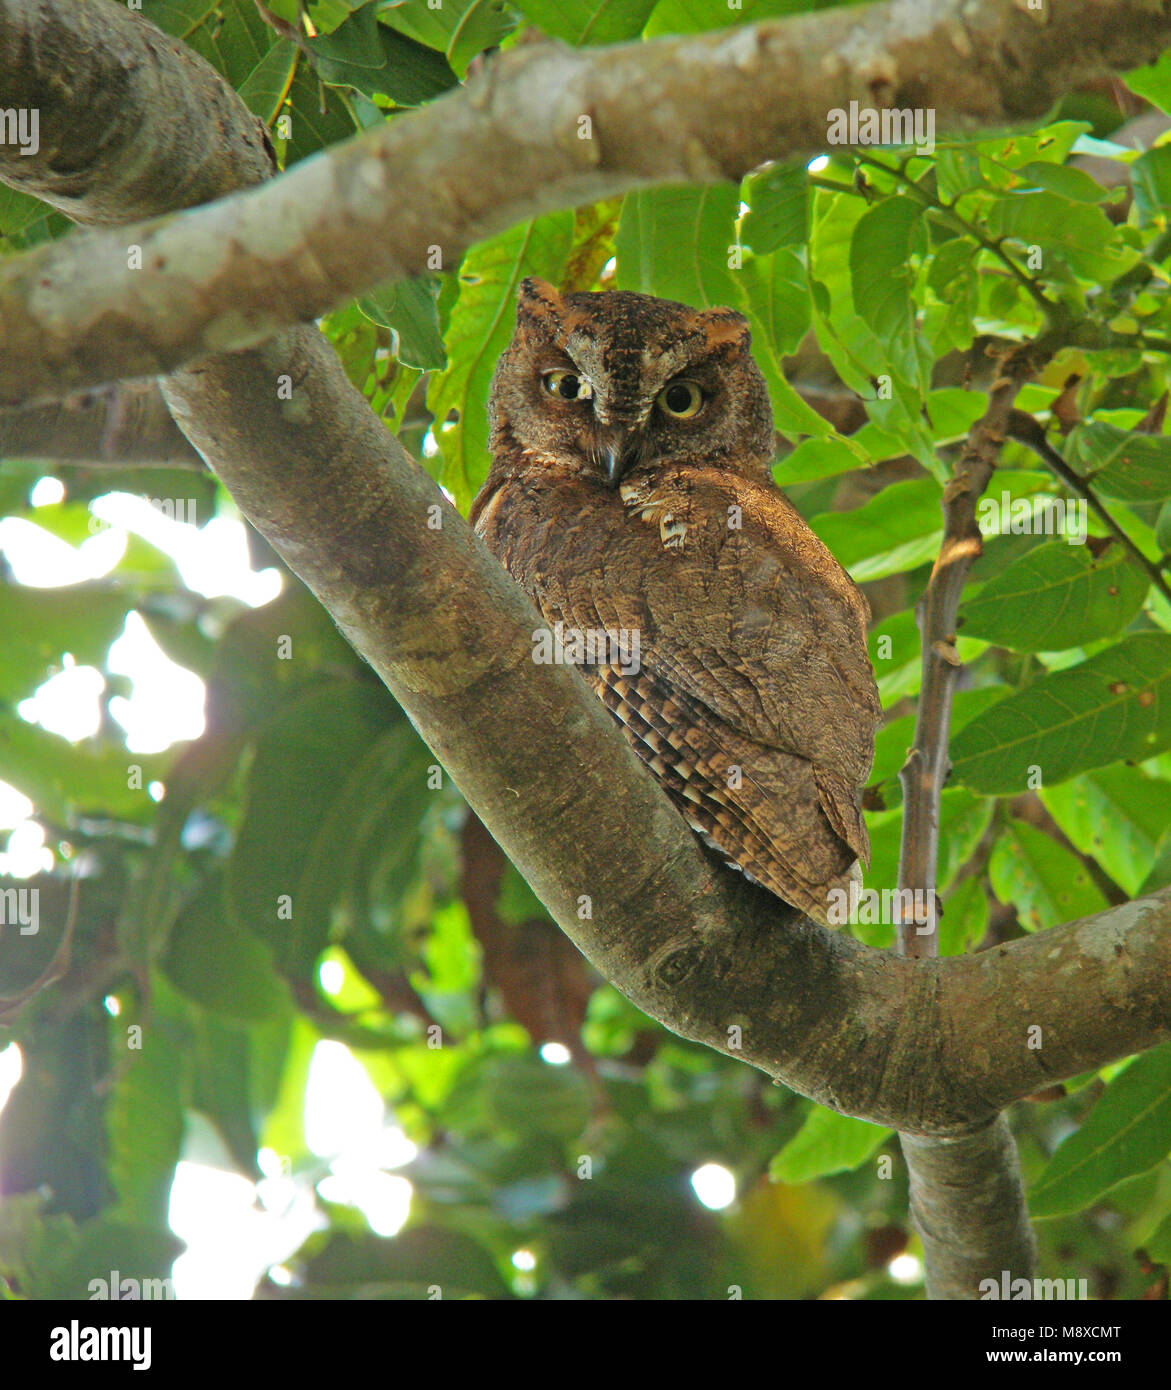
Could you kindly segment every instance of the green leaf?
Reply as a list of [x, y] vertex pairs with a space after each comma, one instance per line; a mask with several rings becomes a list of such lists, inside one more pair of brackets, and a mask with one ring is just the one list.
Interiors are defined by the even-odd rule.
[[305, 1259], [302, 1290], [278, 1288], [269, 1291], [269, 1297], [294, 1298], [428, 1299], [433, 1288], [440, 1288], [445, 1299], [473, 1297], [507, 1299], [508, 1290], [487, 1250], [472, 1237], [436, 1226], [416, 1226], [386, 1240], [364, 1231], [357, 1233], [329, 1231], [312, 1236], [302, 1253]]
[[1041, 161], [1030, 161], [1019, 168], [1017, 175], [1019, 181], [1041, 190], [1045, 190], [1074, 201], [1090, 203], [1101, 203], [1109, 197], [1109, 191], [1083, 170], [1067, 165]]
[[754, 353], [766, 344], [777, 359], [793, 353], [802, 341], [810, 326], [811, 308], [806, 269], [799, 255], [790, 249], [778, 251], [769, 256], [754, 256], [745, 260], [738, 277], [742, 294], [739, 301], [752, 326]]
[[774, 252], [782, 248], [803, 244], [807, 239], [809, 230], [808, 175], [804, 165], [799, 164], [775, 164], [745, 180], [741, 197], [750, 206], [741, 223], [741, 240], [758, 255]]
[[[144, 1226], [165, 1227], [174, 1171], [180, 1157], [184, 1129], [183, 1100], [188, 1059], [164, 1022], [152, 1020], [143, 1029], [140, 1050], [128, 1050], [123, 1042], [116, 1083], [106, 1112], [110, 1175], [119, 1198], [119, 1213]], [[123, 1268], [125, 1274], [136, 1275], [135, 1269]], [[117, 1028], [125, 1039], [125, 1028]]]
[[284, 148], [284, 160], [286, 168], [322, 150], [352, 137], [358, 128], [351, 107], [342, 91], [324, 86], [310, 62], [298, 62], [287, 100], [287, 113], [291, 119], [291, 134]]
[[994, 893], [1000, 901], [1016, 909], [1021, 926], [1028, 930], [1041, 930], [1105, 910], [1109, 905], [1078, 859], [1043, 831], [1012, 818], [999, 835], [989, 862], [989, 878]]
[[[874, 760], [869, 782], [873, 787], [896, 777], [903, 765], [914, 738], [915, 714], [907, 714], [885, 724], [876, 735]], [[960, 690], [952, 700], [951, 729], [953, 735], [984, 710], [1000, 698], [1000, 691], [994, 687], [984, 687], [972, 690]], [[896, 788], [890, 787], [889, 795], [897, 795]]]
[[1100, 208], [1070, 201], [1053, 193], [1024, 191], [999, 193], [990, 206], [987, 224], [992, 235], [1006, 237], [1025, 246], [1040, 246], [1045, 269], [1038, 273], [1044, 278], [1052, 278], [1049, 258], [1054, 257], [1063, 262], [1078, 276], [1095, 284], [1113, 280], [1136, 263], [1140, 257], [1138, 251], [1122, 243], [1119, 233]]
[[[339, 923], [338, 914], [351, 894], [372, 874], [385, 875], [382, 900], [388, 910], [395, 910], [417, 855], [420, 819], [428, 794], [425, 784], [430, 755], [383, 690], [365, 684], [330, 682], [286, 703], [260, 737], [249, 773], [244, 814], [228, 869], [227, 900], [239, 930], [253, 930], [272, 946], [282, 967], [290, 973], [307, 972]], [[368, 862], [372, 845], [381, 848], [376, 867]], [[278, 915], [285, 900], [292, 915]]]
[[4, 634], [4, 658], [0, 665], [0, 698], [11, 701], [27, 697], [61, 665], [64, 654], [69, 653], [77, 664], [104, 668], [109, 647], [121, 633], [133, 602], [123, 587], [106, 582], [45, 589], [0, 582], [0, 629]]
[[984, 585], [976, 595], [963, 603], [960, 622], [964, 633], [1019, 652], [1056, 651], [1114, 635], [1127, 626], [1140, 609], [1150, 584], [1146, 573], [1135, 566], [1121, 545], [1112, 544], [1096, 556], [1085, 547], [1057, 541], [1037, 546]]
[[1165, 1158], [1171, 1148], [1171, 1045], [1163, 1045], [1134, 1059], [1108, 1086], [1081, 1127], [1063, 1142], [1031, 1188], [1028, 1202], [1033, 1217], [1052, 1217], [1080, 1211], [1104, 1197], [1118, 1183], [1145, 1172]]
[[1156, 848], [1153, 867], [1140, 886], [1138, 892], [1141, 897], [1150, 894], [1171, 885], [1171, 831], [1167, 831]]
[[932, 479], [916, 479], [889, 485], [862, 506], [848, 513], [823, 513], [812, 518], [810, 526], [858, 583], [914, 568], [935, 556], [942, 536], [941, 486]]
[[647, 38], [663, 34], [682, 34], [704, 32], [722, 28], [757, 23], [764, 20], [825, 7], [826, 0], [769, 0], [743, 0], [735, 9], [723, 0], [713, 3], [709, 0], [659, 0], [644, 31]]
[[219, 876], [208, 879], [178, 915], [170, 933], [167, 950], [162, 963], [165, 974], [185, 997], [214, 1013], [241, 1023], [279, 1018], [289, 1012], [292, 1002], [286, 985], [275, 974], [270, 950], [257, 938], [231, 924]]
[[1146, 99], [1166, 113], [1171, 114], [1171, 49], [1165, 49], [1154, 64], [1133, 69], [1122, 78], [1133, 93]]
[[1122, 430], [1101, 420], [1074, 427], [1067, 442], [1067, 462], [1085, 476], [1099, 494], [1129, 502], [1155, 501], [1171, 496], [1171, 436], [1151, 435]]
[[[988, 798], [975, 796], [964, 788], [945, 788], [940, 798], [938, 886], [940, 893], [945, 892], [962, 866], [968, 862], [986, 831], [992, 815], [993, 803]], [[896, 889], [903, 815], [901, 806], [890, 810], [866, 814], [871, 843], [871, 861], [865, 876], [865, 887], [882, 893]], [[851, 927], [852, 933], [870, 945], [885, 947], [893, 940], [894, 928], [889, 922], [876, 927], [859, 924]]]
[[909, 339], [913, 331], [915, 311], [910, 295], [914, 276], [910, 258], [923, 244], [922, 206], [909, 197], [893, 196], [884, 199], [868, 210], [856, 224], [850, 248], [850, 268], [854, 306], [858, 313], [880, 337], [894, 345], [895, 341]]
[[458, 78], [443, 55], [400, 32], [378, 23], [379, 0], [371, 0], [330, 33], [306, 40], [313, 62], [323, 81], [336, 85], [347, 85], [371, 97], [377, 93], [389, 96], [397, 105], [412, 106], [425, 102], [458, 84]]
[[931, 424], [933, 437], [937, 443], [947, 443], [966, 438], [971, 429], [987, 410], [988, 398], [984, 392], [957, 388], [944, 388], [931, 392], [927, 398], [926, 409]]
[[516, 19], [503, 0], [444, 0], [435, 8], [425, 0], [407, 0], [407, 2], [385, 6], [378, 12], [381, 22], [444, 54], [451, 67], [462, 80], [466, 75], [469, 63], [480, 53], [497, 46], [516, 26]]
[[435, 419], [433, 431], [442, 456], [441, 481], [464, 512], [487, 473], [489, 460], [487, 407], [492, 375], [514, 332], [517, 285], [527, 276], [536, 275], [555, 283], [560, 280], [572, 242], [573, 213], [559, 211], [518, 226], [473, 248], [465, 257], [459, 275], [459, 297], [453, 307], [445, 337], [448, 370], [431, 378], [426, 402]]
[[655, 6], [656, 0], [510, 0], [514, 7], [545, 34], [576, 46], [609, 44], [638, 37]]
[[[820, 345], [844, 383], [863, 397], [871, 421], [902, 440], [904, 452], [912, 453], [929, 472], [941, 467], [922, 414], [923, 400], [931, 365], [926, 344], [914, 336], [895, 344], [896, 350], [863, 319], [853, 301], [852, 245], [856, 225], [866, 213], [866, 204], [859, 198], [837, 196], [819, 188], [812, 202], [812, 228], [808, 251], [816, 333]], [[882, 374], [892, 377], [889, 397], [879, 396], [877, 378]]]
[[780, 486], [788, 486], [800, 482], [822, 479], [859, 468], [865, 463], [849, 439], [836, 435], [828, 438], [805, 439], [789, 454], [778, 461], [774, 468], [776, 480]]
[[1171, 146], [1161, 144], [1142, 154], [1130, 165], [1134, 202], [1140, 226], [1145, 227], [1154, 223], [1165, 224], [1171, 204]]
[[1105, 872], [1131, 896], [1136, 896], [1151, 872], [1160, 840], [1171, 821], [1171, 783], [1149, 776], [1139, 768], [1119, 764], [1090, 772], [1057, 786], [1043, 788], [1040, 797], [1061, 829], [1080, 852], [1093, 856]]
[[617, 282], [620, 289], [650, 294], [704, 309], [717, 306], [736, 306], [740, 298], [737, 276], [728, 263], [737, 242], [735, 225], [739, 203], [737, 189], [722, 185], [707, 187], [667, 187], [625, 195], [616, 236]]
[[807, 1114], [801, 1128], [773, 1158], [769, 1166], [769, 1176], [773, 1181], [798, 1184], [834, 1173], [852, 1171], [862, 1165], [892, 1133], [890, 1129], [840, 1114], [815, 1104]]
[[952, 744], [952, 780], [982, 793], [1015, 794], [1038, 785], [1032, 774], [1035, 768], [1047, 783], [1058, 783], [1088, 769], [1123, 760], [1141, 761], [1171, 747], [1171, 634], [1142, 633], [1129, 637], [1074, 667], [1043, 676], [1026, 689], [1004, 698], [962, 730]]
[[358, 307], [370, 319], [394, 330], [397, 337], [397, 358], [406, 365], [421, 369], [442, 370], [446, 364], [445, 350], [439, 322], [438, 307], [439, 279], [432, 276], [424, 276], [385, 285], [358, 299]]
[[987, 929], [989, 908], [981, 875], [974, 875], [963, 880], [944, 898], [939, 923], [939, 952], [941, 956], [960, 955], [972, 949], [981, 941]]
[[[77, 813], [113, 814], [131, 821], [148, 819], [154, 809], [145, 789], [152, 781], [164, 779], [174, 755], [130, 755], [125, 748], [74, 746], [61, 737], [0, 709], [0, 766], [5, 780], [29, 797], [44, 815], [69, 826]], [[131, 776], [131, 765], [141, 768], [141, 778]]]

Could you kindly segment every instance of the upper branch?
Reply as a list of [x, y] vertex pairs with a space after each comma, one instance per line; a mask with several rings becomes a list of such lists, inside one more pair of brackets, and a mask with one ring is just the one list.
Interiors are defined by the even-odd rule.
[[[449, 266], [465, 247], [526, 217], [653, 184], [735, 180], [766, 159], [809, 156], [827, 147], [827, 113], [856, 99], [863, 105], [929, 108], [939, 126], [953, 131], [1043, 116], [1057, 97], [1084, 76], [1154, 60], [1171, 39], [1171, 6], [1140, 0], [1070, 0], [1035, 12], [1011, 0], [896, 0], [862, 9], [845, 7], [734, 30], [588, 50], [545, 43], [521, 46], [500, 55], [466, 87], [371, 130], [263, 187], [175, 217], [50, 244], [17, 259], [0, 272], [0, 405], [134, 376], [165, 373], [202, 354], [252, 346], [292, 323], [307, 321], [376, 284], [427, 270], [437, 246]], [[75, 130], [78, 93], [95, 89], [94, 72], [112, 70], [124, 92], [137, 58], [117, 6], [52, 0], [0, 0], [0, 88], [7, 100], [37, 106], [49, 133]], [[68, 45], [69, 81], [61, 86], [62, 46], [43, 42], [45, 29], [68, 35], [71, 14], [92, 15], [96, 7], [119, 45]], [[38, 193], [76, 216], [112, 220], [96, 188], [40, 178]], [[0, 147], [0, 177], [30, 187], [57, 148], [51, 139], [31, 158]], [[156, 36], [149, 60], [158, 64], [169, 41]], [[123, 207], [143, 207], [141, 178]]]

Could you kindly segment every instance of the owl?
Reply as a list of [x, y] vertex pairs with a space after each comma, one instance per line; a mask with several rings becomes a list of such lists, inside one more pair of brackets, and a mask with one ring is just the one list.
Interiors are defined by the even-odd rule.
[[520, 285], [515, 335], [496, 368], [490, 398], [492, 468], [470, 512], [474, 528], [536, 605], [548, 629], [534, 634], [534, 656], [572, 661], [621, 725], [628, 740], [696, 832], [732, 866], [819, 922], [830, 922], [831, 889], [850, 891], [870, 850], [857, 792], [869, 774], [880, 706], [865, 643], [867, 601], [770, 478], [775, 436], [766, 384], [752, 357], [747, 319], [727, 308], [705, 310], [632, 292], [566, 293], [534, 277]]

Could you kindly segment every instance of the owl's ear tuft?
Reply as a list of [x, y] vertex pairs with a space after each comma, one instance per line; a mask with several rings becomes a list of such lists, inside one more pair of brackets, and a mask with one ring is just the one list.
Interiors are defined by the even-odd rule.
[[517, 293], [520, 312], [564, 314], [566, 307], [564, 301], [555, 287], [539, 277], [529, 277], [521, 281]]
[[749, 322], [742, 314], [729, 308], [716, 307], [705, 311], [697, 316], [697, 322], [704, 332], [709, 347], [713, 348], [728, 345], [747, 351], [751, 343], [751, 336]]

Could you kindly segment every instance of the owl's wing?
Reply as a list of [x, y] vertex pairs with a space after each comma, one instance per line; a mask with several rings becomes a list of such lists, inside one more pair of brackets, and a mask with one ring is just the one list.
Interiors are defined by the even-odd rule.
[[[684, 485], [656, 485], [636, 512], [604, 527], [584, 509], [577, 516], [533, 506], [530, 527], [521, 523], [522, 506], [512, 513], [524, 545], [502, 544], [507, 561], [551, 626], [627, 633], [627, 659], [584, 661], [584, 674], [622, 725], [634, 749], [655, 773], [694, 827], [741, 868], [783, 898], [824, 921], [828, 889], [849, 886], [855, 858], [869, 859], [869, 843], [856, 792], [870, 770], [879, 705], [865, 646], [866, 602], [779, 492], [724, 475], [710, 482], [693, 470]], [[728, 526], [729, 506], [736, 506], [738, 526]]]
[[[641, 658], [644, 670], [754, 743], [810, 762], [823, 806], [837, 833], [864, 859], [868, 845], [855, 794], [869, 774], [881, 708], [866, 648], [867, 608], [864, 597], [779, 491], [740, 479], [731, 482], [706, 470], [670, 494], [660, 491], [641, 519], [662, 532], [665, 515], [674, 534], [682, 527], [681, 545], [638, 547], [643, 560], [640, 591], [632, 595], [628, 561], [620, 547], [615, 558], [619, 573], [608, 578], [606, 562], [585, 599], [590, 610], [618, 626], [642, 625]], [[730, 506], [739, 525], [729, 527]]]

